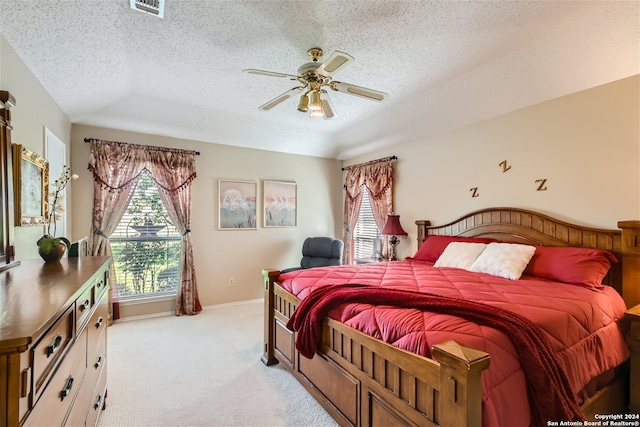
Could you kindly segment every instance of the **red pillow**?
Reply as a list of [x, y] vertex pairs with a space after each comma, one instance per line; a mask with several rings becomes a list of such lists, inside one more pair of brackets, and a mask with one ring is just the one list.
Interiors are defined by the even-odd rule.
[[611, 253], [604, 250], [584, 248], [536, 246], [536, 251], [525, 269], [523, 274], [596, 289], [603, 289], [602, 281], [608, 272], [612, 263], [618, 263], [617, 258]]
[[483, 243], [489, 243], [496, 242], [496, 240], [488, 238], [477, 238], [457, 236], [445, 236], [431, 235], [426, 237], [422, 244], [412, 259], [434, 262], [439, 258], [449, 243], [454, 242]]

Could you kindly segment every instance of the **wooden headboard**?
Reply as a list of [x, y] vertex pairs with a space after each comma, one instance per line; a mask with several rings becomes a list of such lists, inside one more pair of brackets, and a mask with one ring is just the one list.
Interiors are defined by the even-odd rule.
[[418, 248], [428, 235], [441, 235], [475, 237], [488, 237], [501, 241], [550, 246], [565, 246], [602, 249], [612, 252], [621, 262], [613, 265], [604, 282], [615, 288], [623, 297], [628, 308], [640, 304], [640, 220], [618, 222], [619, 230], [610, 230], [586, 227], [561, 221], [548, 216], [531, 211], [514, 208], [489, 208], [470, 213], [452, 222], [439, 226], [431, 226], [429, 221], [423, 220], [415, 221], [418, 228]]

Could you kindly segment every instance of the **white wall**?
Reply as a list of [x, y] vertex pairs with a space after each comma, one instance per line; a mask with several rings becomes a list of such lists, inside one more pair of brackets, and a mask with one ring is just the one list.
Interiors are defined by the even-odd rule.
[[[44, 157], [44, 132], [45, 126], [67, 145], [67, 164], [69, 160], [69, 140], [71, 125], [70, 121], [11, 47], [0, 34], [0, 89], [9, 91], [16, 99], [16, 105], [12, 110], [12, 142], [22, 145], [27, 148]], [[36, 242], [44, 233], [44, 227], [16, 227], [14, 244], [16, 249], [16, 260], [39, 258]], [[72, 221], [73, 212], [67, 212], [67, 221]], [[69, 191], [66, 201], [71, 202], [72, 196]]]
[[[400, 257], [410, 256], [417, 250], [415, 219], [429, 219], [435, 225], [450, 222], [466, 213], [486, 207], [511, 206], [536, 210], [569, 221], [589, 226], [615, 229], [619, 220], [640, 219], [640, 79], [639, 75], [536, 105], [447, 133], [407, 142], [344, 162], [348, 165], [395, 154], [399, 159], [394, 163], [395, 177], [394, 208], [410, 237], [397, 247]], [[547, 191], [537, 191], [536, 179], [547, 179]], [[512, 168], [504, 173], [500, 164], [505, 159]], [[479, 197], [472, 198], [470, 190], [477, 186]]]
[[[309, 236], [339, 236], [342, 224], [342, 161], [293, 155], [135, 133], [73, 124], [71, 135], [72, 171], [81, 177], [74, 182], [74, 210], [73, 235], [79, 237], [89, 234], [93, 191], [93, 178], [87, 169], [90, 144], [84, 142], [84, 137], [139, 144], [195, 150], [201, 153], [196, 159], [197, 176], [192, 186], [192, 233], [197, 281], [201, 302], [204, 306], [260, 298], [263, 294], [261, 278], [261, 268], [282, 268], [299, 265], [303, 240]], [[298, 189], [298, 226], [284, 228], [262, 228], [262, 213], [258, 211], [258, 226], [256, 230], [218, 231], [217, 203], [218, 179], [254, 180], [258, 182], [259, 207], [262, 206], [262, 180], [295, 181]], [[227, 280], [234, 276], [235, 286], [229, 288]], [[162, 310], [170, 309], [170, 305], [164, 303]]]

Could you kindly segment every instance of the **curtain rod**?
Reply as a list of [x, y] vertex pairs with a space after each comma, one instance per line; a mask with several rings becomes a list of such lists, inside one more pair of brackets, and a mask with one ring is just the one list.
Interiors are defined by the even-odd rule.
[[393, 155], [388, 157], [370, 161], [341, 168], [343, 172], [344, 171], [352, 168], [357, 167], [363, 166], [379, 162], [385, 160], [397, 160], [397, 156]]
[[[86, 143], [90, 143], [93, 139], [94, 138], [84, 138], [84, 142]], [[199, 156], [200, 154], [200, 152], [199, 151], [195, 151], [195, 154]], [[155, 148], [163, 148], [161, 147], [152, 147]], [[181, 150], [179, 149], [172, 149], [175, 150]], [[184, 150], [187, 151], [192, 151], [190, 150]], [[138, 144], [134, 144], [132, 145], [136, 145]]]

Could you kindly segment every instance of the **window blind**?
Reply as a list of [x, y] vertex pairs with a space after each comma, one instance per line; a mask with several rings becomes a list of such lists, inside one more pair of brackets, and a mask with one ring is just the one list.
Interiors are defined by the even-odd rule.
[[354, 233], [354, 258], [357, 259], [373, 257], [379, 255], [380, 249], [381, 235], [373, 216], [369, 191], [366, 186], [362, 185], [363, 195], [362, 202]]

